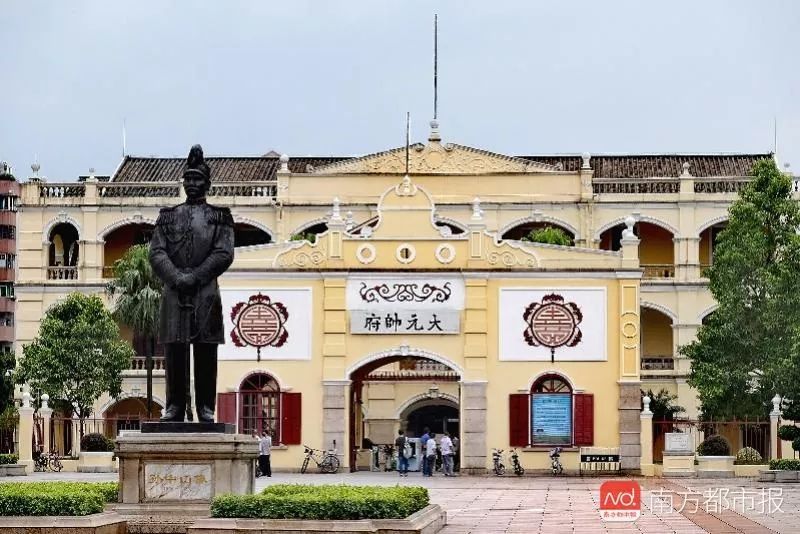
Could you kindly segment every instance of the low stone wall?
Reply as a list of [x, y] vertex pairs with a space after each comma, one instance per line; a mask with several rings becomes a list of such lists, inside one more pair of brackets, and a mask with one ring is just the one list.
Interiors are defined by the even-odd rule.
[[446, 526], [446, 512], [438, 505], [430, 505], [405, 519], [356, 520], [350, 521], [315, 520], [271, 520], [249, 519], [200, 519], [187, 529], [187, 534], [211, 534], [234, 533], [238, 534], [251, 533], [298, 534], [310, 532], [345, 534], [434, 534]]
[[0, 517], [0, 534], [51, 534], [55, 532], [69, 532], [69, 534], [127, 534], [127, 525], [123, 518], [114, 512], [105, 512], [88, 516], [78, 517], [48, 516], [36, 517], [24, 516]]
[[7, 464], [3, 465], [0, 465], [0, 477], [13, 476], [23, 476], [27, 475], [26, 468], [25, 464]]

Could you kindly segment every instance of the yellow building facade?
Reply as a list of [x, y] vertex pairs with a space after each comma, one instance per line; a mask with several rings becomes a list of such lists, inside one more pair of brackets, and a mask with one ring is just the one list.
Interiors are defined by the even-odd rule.
[[[273, 467], [295, 469], [302, 459], [302, 445], [337, 449], [345, 467], [369, 464], [362, 451], [369, 444], [391, 444], [399, 428], [416, 438], [426, 428], [459, 436], [461, 467], [480, 471], [490, 466], [492, 448], [520, 447], [522, 465], [529, 469], [547, 468], [549, 448], [563, 446], [565, 467], [576, 469], [579, 446], [619, 448], [623, 469], [639, 469], [640, 389], [669, 389], [693, 416], [697, 413], [696, 399], [686, 384], [688, 362], [677, 355], [677, 347], [692, 340], [704, 317], [715, 308], [701, 271], [713, 260], [713, 241], [753, 163], [769, 154], [726, 156], [508, 156], [442, 141], [435, 127], [427, 142], [410, 146], [407, 173], [404, 147], [358, 158], [207, 158], [213, 174], [209, 202], [231, 207], [237, 229], [234, 266], [220, 279], [227, 337], [219, 352], [218, 419], [235, 423], [241, 433], [274, 432]], [[181, 203], [182, 159], [127, 157], [111, 178], [91, 176], [73, 184], [32, 180], [23, 185], [18, 228], [17, 347], [33, 339], [47, 307], [71, 291], [102, 294], [113, 264], [132, 243], [146, 242], [160, 207]], [[125, 376], [122, 399], [100, 399], [96, 417], [140, 416], [145, 380], [143, 357], [138, 356]], [[558, 226], [571, 238], [572, 246], [538, 244], [521, 240], [533, 229]], [[153, 397], [162, 406], [164, 386], [158, 363]], [[149, 344], [122, 329], [141, 355]]]

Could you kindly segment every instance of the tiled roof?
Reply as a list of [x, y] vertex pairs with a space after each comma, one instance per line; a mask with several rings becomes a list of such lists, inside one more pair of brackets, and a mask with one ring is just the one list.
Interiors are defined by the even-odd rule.
[[[590, 162], [595, 178], [627, 178], [676, 177], [683, 173], [683, 162], [689, 162], [689, 173], [696, 177], [729, 177], [748, 176], [755, 162], [762, 159], [773, 158], [771, 153], [762, 154], [702, 155], [693, 154], [689, 155], [674, 154], [666, 155], [602, 155], [592, 156]], [[577, 171], [583, 162], [581, 156], [518, 156], [521, 158], [555, 165], [561, 163], [565, 171]]]
[[[757, 154], [711, 155], [602, 155], [592, 156], [590, 162], [595, 178], [625, 178], [678, 177], [682, 172], [682, 164], [687, 161], [690, 165], [689, 172], [696, 177], [729, 177], [748, 176], [755, 161], [772, 157], [771, 153]], [[258, 157], [207, 157], [206, 161], [212, 169], [212, 181], [219, 182], [267, 181], [275, 179], [275, 174], [280, 165], [278, 157], [262, 156]], [[134, 157], [127, 155], [111, 180], [117, 182], [177, 182], [181, 180], [185, 165], [185, 158]], [[561, 165], [565, 171], [573, 172], [581, 168], [582, 156], [540, 156], [532, 155], [516, 157], [551, 165]], [[317, 167], [352, 158], [348, 157], [292, 157], [289, 162], [291, 172], [306, 173], [309, 166]]]
[[[280, 165], [279, 158], [275, 157], [207, 157], [205, 159], [212, 171], [212, 182], [240, 182], [273, 180]], [[185, 169], [186, 158], [133, 157], [127, 155], [113, 177], [113, 182], [177, 182], [181, 180]], [[289, 170], [298, 173], [306, 172], [308, 164], [317, 167], [349, 158], [333, 157], [299, 157], [289, 159]]]

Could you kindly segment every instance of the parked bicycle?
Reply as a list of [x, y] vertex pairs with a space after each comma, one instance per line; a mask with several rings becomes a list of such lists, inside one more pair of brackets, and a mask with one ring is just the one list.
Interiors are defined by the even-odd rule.
[[551, 460], [551, 467], [553, 475], [558, 475], [563, 473], [563, 467], [560, 461], [560, 453], [562, 449], [560, 447], [556, 447], [550, 451], [549, 456]]
[[520, 476], [524, 475], [524, 469], [521, 465], [519, 461], [519, 457], [516, 449], [511, 449], [510, 455], [511, 461], [515, 475]]
[[334, 451], [323, 451], [304, 446], [305, 457], [302, 464], [301, 473], [306, 473], [310, 461], [313, 460], [322, 473], [337, 473], [340, 466], [340, 462]]
[[503, 449], [493, 449], [492, 458], [493, 456], [493, 469], [496, 476], [502, 476], [505, 472], [505, 467], [502, 461], [502, 457]]
[[59, 472], [63, 469], [63, 465], [60, 460], [60, 457], [56, 451], [53, 450], [46, 454], [41, 451], [34, 459], [34, 472], [43, 472], [49, 470], [55, 472]]

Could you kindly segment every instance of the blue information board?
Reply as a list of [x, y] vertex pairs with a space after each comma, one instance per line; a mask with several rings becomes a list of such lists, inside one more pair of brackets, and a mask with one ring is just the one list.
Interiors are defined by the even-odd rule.
[[572, 415], [572, 396], [567, 394], [534, 394], [532, 400], [532, 443], [544, 445], [571, 445]]

